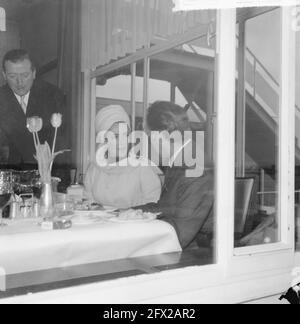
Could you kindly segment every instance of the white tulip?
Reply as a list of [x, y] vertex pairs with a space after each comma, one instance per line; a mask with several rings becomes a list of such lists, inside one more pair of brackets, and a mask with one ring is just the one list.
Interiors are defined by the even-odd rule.
[[41, 130], [43, 126], [43, 122], [42, 118], [38, 117], [34, 116], [36, 117], [27, 118], [27, 129], [32, 133], [41, 131]]
[[54, 113], [52, 116], [51, 121], [52, 126], [55, 128], [59, 128], [62, 124], [62, 114], [58, 113]]

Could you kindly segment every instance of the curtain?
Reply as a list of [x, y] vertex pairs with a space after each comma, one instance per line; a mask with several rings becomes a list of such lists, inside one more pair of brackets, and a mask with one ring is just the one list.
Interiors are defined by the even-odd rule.
[[80, 70], [81, 58], [81, 0], [62, 0], [60, 11], [61, 15], [60, 20], [58, 53], [58, 85], [63, 90], [66, 95], [66, 106], [67, 110], [65, 118], [68, 128], [69, 142], [72, 153], [72, 164], [75, 165], [80, 161], [80, 145], [82, 136], [81, 131], [82, 128], [80, 124], [81, 116], [81, 68]]
[[172, 0], [84, 0], [82, 6], [83, 13], [82, 20], [83, 47], [82, 58], [82, 69], [94, 69], [135, 52], [142, 48], [151, 46], [157, 39], [164, 40], [176, 35], [180, 35], [186, 32], [191, 28], [202, 25], [207, 25], [215, 19], [215, 11], [203, 10], [199, 11], [177, 12], [173, 11], [174, 4]]

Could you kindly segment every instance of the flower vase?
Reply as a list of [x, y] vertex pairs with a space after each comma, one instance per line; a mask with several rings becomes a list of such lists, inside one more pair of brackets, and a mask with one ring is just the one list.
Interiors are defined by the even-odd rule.
[[42, 191], [40, 201], [40, 207], [41, 217], [46, 221], [50, 221], [54, 218], [55, 214], [54, 202], [52, 184], [50, 183], [43, 183], [42, 186]]

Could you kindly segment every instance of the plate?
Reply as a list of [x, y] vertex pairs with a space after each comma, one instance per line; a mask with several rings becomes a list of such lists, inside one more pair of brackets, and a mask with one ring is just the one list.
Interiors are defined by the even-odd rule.
[[119, 209], [111, 206], [103, 206], [104, 210], [108, 212], [114, 212], [118, 210]]
[[113, 210], [87, 210], [83, 211], [79, 210], [75, 210], [74, 212], [74, 216], [92, 217], [98, 216], [100, 217], [107, 218], [114, 217], [115, 215], [113, 212]]
[[149, 222], [153, 221], [157, 219], [158, 214], [148, 213], [144, 213], [141, 215], [142, 214], [135, 215], [137, 216], [132, 215], [128, 217], [121, 217], [123, 216], [109, 218], [108, 221], [118, 223], [140, 223]]
[[76, 211], [75, 210], [74, 215], [71, 219], [73, 224], [76, 225], [87, 225], [95, 223], [104, 222], [111, 219], [112, 218], [116, 216], [106, 211]]
[[93, 209], [94, 208], [88, 208], [88, 206], [85, 207], [87, 208], [82, 208], [82, 209], [77, 207], [76, 209], [75, 207], [75, 211], [76, 213], [83, 212], [113, 212], [117, 210], [118, 209], [110, 206], [97, 206], [97, 207]]
[[74, 216], [71, 220], [73, 225], [88, 225], [101, 222], [105, 221], [100, 217], [84, 217]]

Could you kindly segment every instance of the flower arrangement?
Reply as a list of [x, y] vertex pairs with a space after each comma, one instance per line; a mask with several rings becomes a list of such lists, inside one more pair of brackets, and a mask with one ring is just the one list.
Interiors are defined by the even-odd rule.
[[47, 141], [43, 144], [40, 143], [39, 135], [38, 133], [42, 130], [43, 126], [43, 120], [39, 117], [32, 117], [27, 119], [27, 128], [32, 134], [36, 152], [35, 156], [34, 156], [37, 161], [42, 184], [43, 183], [51, 183], [51, 175], [53, 163], [56, 157], [61, 154], [70, 150], [64, 150], [55, 152], [55, 148], [56, 144], [58, 128], [60, 128], [62, 124], [62, 115], [58, 113], [52, 114], [51, 123], [52, 126], [55, 130], [54, 137], [52, 146], [51, 150]]

